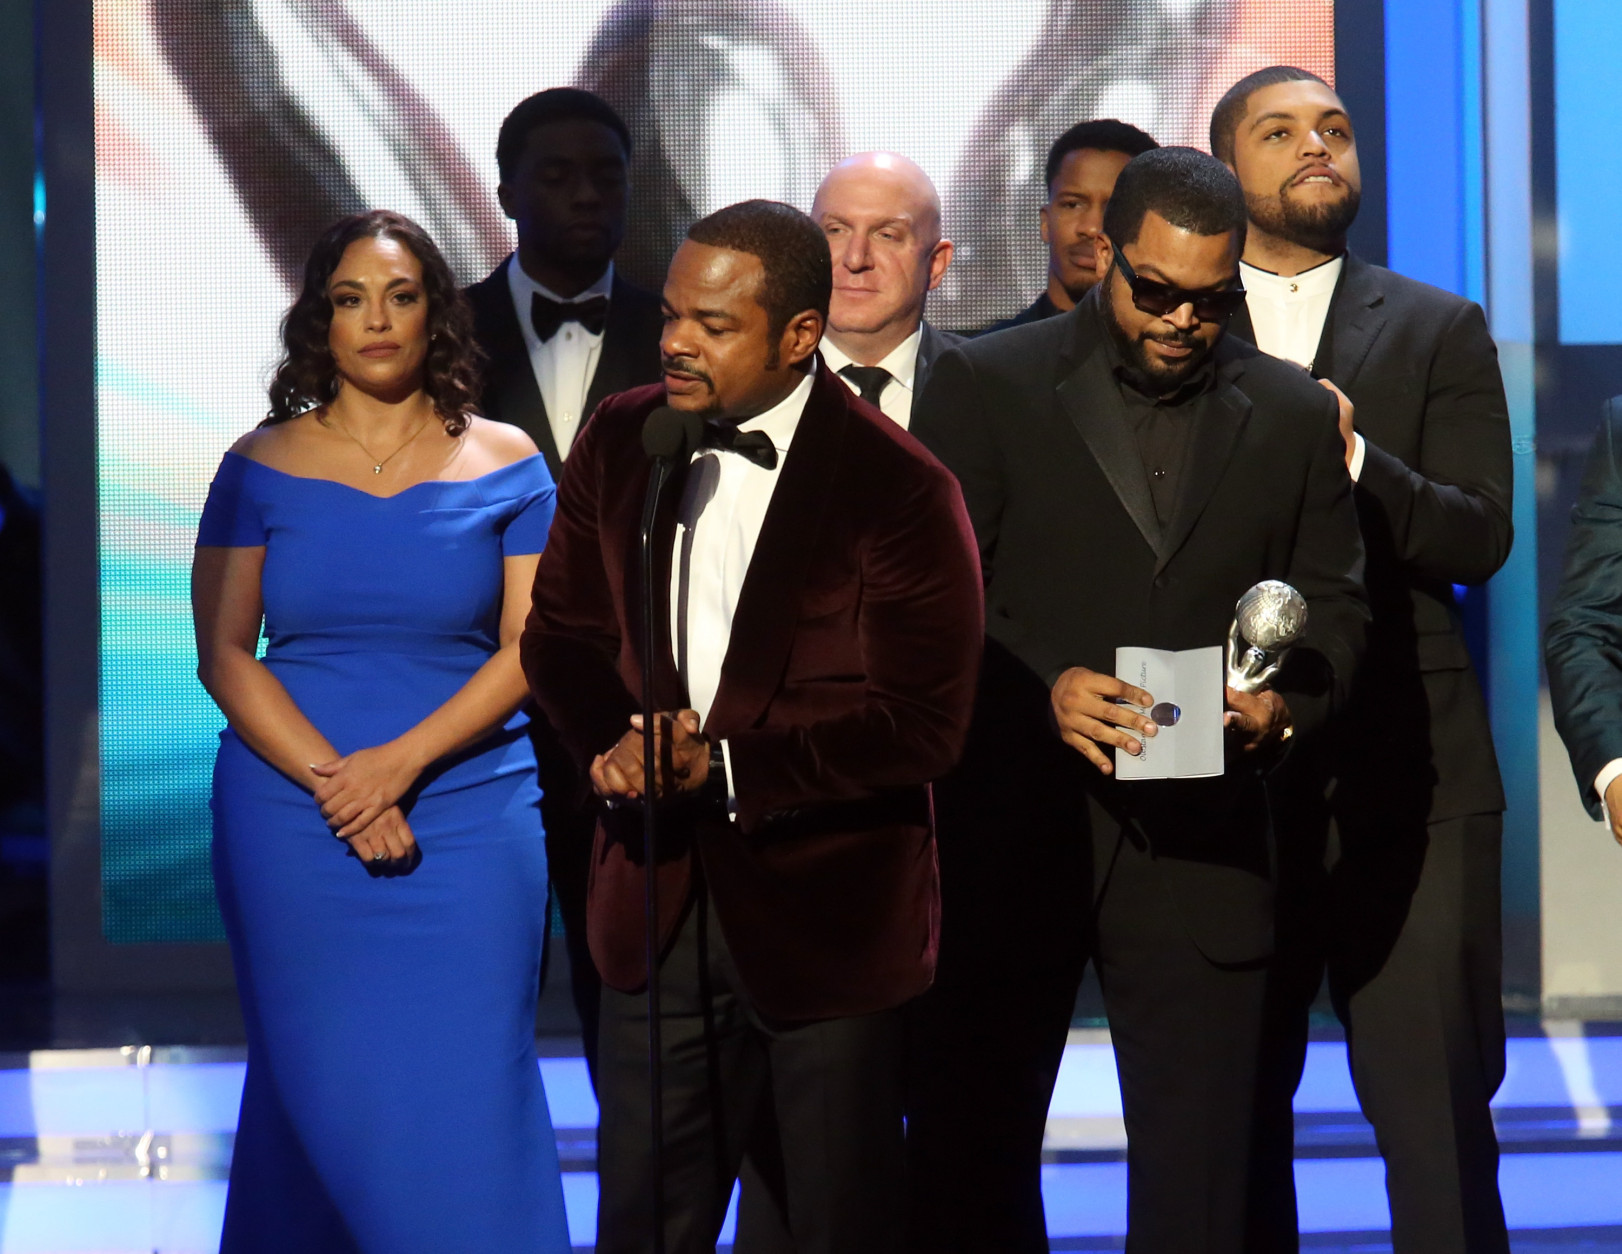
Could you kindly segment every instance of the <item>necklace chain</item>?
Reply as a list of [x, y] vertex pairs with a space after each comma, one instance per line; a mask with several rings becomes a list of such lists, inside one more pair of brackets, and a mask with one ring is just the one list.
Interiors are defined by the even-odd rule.
[[358, 437], [354, 435], [340, 419], [328, 409], [326, 413], [338, 430], [358, 446], [373, 464], [373, 475], [380, 475], [385, 465], [412, 443], [428, 424], [431, 415], [424, 417], [401, 444], [385, 457], [378, 459]]

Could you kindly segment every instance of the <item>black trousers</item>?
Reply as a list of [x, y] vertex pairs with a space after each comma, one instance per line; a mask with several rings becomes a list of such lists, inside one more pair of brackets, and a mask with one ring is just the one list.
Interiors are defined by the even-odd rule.
[[1291, 1102], [1305, 1063], [1309, 1008], [1327, 971], [1332, 1001], [1346, 1032], [1353, 1079], [1386, 1165], [1394, 1254], [1508, 1254], [1509, 1247], [1497, 1180], [1499, 1151], [1489, 1106], [1505, 1072], [1500, 909], [1501, 815], [1482, 814], [1429, 823], [1404, 821], [1388, 813], [1304, 819], [1280, 834], [1281, 890], [1278, 954], [1270, 982], [1263, 1082], [1259, 1093], [1250, 1249], [1267, 1254], [1298, 1250]]
[[[751, 1005], [705, 897], [699, 893], [661, 967], [664, 1101], [663, 1193], [668, 1254], [712, 1253], [746, 1147], [775, 1197], [780, 1198], [795, 1248], [803, 1254], [893, 1254], [903, 1244], [904, 1158], [901, 1098], [902, 1017], [898, 1009], [849, 1018], [790, 1024], [770, 1022]], [[604, 987], [599, 1041], [598, 1254], [638, 1254], [651, 1249], [653, 1176], [649, 1114], [646, 998]]]
[[[1264, 966], [1220, 967], [1204, 958], [1189, 937], [1152, 856], [1136, 832], [1123, 830], [1093, 805], [1094, 866], [1088, 867], [1080, 833], [1041, 848], [1043, 837], [1032, 828], [1001, 841], [956, 839], [942, 798], [943, 944], [937, 984], [909, 1008], [907, 1093], [910, 1247], [917, 1254], [1040, 1254], [1048, 1249], [1041, 1193], [1041, 1153], [1048, 1109], [1083, 968], [1090, 959], [1098, 969], [1116, 1055], [1128, 1138], [1129, 1250], [1153, 1254], [1241, 1254], [1243, 1245], [1252, 1108], [1265, 993]], [[1092, 882], [1102, 886], [1089, 913]]]

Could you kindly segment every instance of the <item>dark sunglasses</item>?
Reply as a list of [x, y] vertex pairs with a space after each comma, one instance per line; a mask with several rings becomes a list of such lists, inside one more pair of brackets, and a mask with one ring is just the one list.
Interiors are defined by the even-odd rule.
[[1235, 314], [1246, 299], [1246, 291], [1241, 285], [1216, 291], [1206, 290], [1187, 290], [1140, 276], [1134, 271], [1121, 249], [1111, 240], [1116, 263], [1129, 285], [1135, 307], [1142, 312], [1159, 317], [1165, 317], [1184, 304], [1192, 304], [1196, 318], [1203, 322], [1223, 321]]

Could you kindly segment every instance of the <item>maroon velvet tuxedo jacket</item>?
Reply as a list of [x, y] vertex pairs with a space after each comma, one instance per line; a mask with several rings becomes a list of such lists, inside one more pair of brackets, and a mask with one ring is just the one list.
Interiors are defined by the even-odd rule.
[[[853, 394], [821, 363], [779, 476], [738, 603], [706, 735], [729, 744], [737, 820], [692, 805], [669, 805], [661, 831], [660, 934], [668, 943], [700, 873], [746, 989], [763, 1013], [790, 1021], [857, 1014], [895, 1006], [925, 989], [934, 975], [939, 899], [928, 785], [954, 765], [967, 734], [984, 625], [977, 549], [956, 481], [919, 443]], [[617, 743], [640, 704], [639, 525], [650, 465], [640, 445], [643, 421], [665, 398], [654, 385], [607, 398], [578, 437], [562, 478], [557, 514], [537, 573], [532, 612], [522, 640], [523, 665], [536, 700], [582, 765]], [[604, 812], [594, 840], [588, 919], [591, 952], [606, 983], [629, 992], [645, 983], [641, 812], [631, 805]], [[668, 595], [675, 517], [686, 470], [672, 475], [656, 526], [659, 655], [655, 660], [656, 707], [671, 711], [689, 704], [672, 657]]]

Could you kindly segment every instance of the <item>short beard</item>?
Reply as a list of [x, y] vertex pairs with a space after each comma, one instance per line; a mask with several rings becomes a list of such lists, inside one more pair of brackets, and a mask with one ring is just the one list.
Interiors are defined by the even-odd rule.
[[1291, 199], [1288, 184], [1275, 195], [1246, 193], [1247, 212], [1253, 224], [1267, 234], [1296, 246], [1327, 254], [1337, 254], [1344, 249], [1346, 234], [1356, 217], [1360, 204], [1360, 189], [1345, 183], [1346, 196], [1338, 202], [1306, 207]]
[[[1106, 326], [1130, 374], [1147, 386], [1141, 389], [1148, 394], [1162, 396], [1173, 392], [1197, 370], [1209, 354], [1211, 346], [1192, 333], [1176, 333], [1169, 337], [1153, 337], [1144, 333], [1133, 339], [1118, 321], [1106, 289], [1101, 295], [1100, 305]], [[1152, 338], [1160, 338], [1161, 342], [1189, 346], [1195, 351], [1182, 362], [1169, 362], [1154, 358], [1149, 353], [1145, 341]]]

